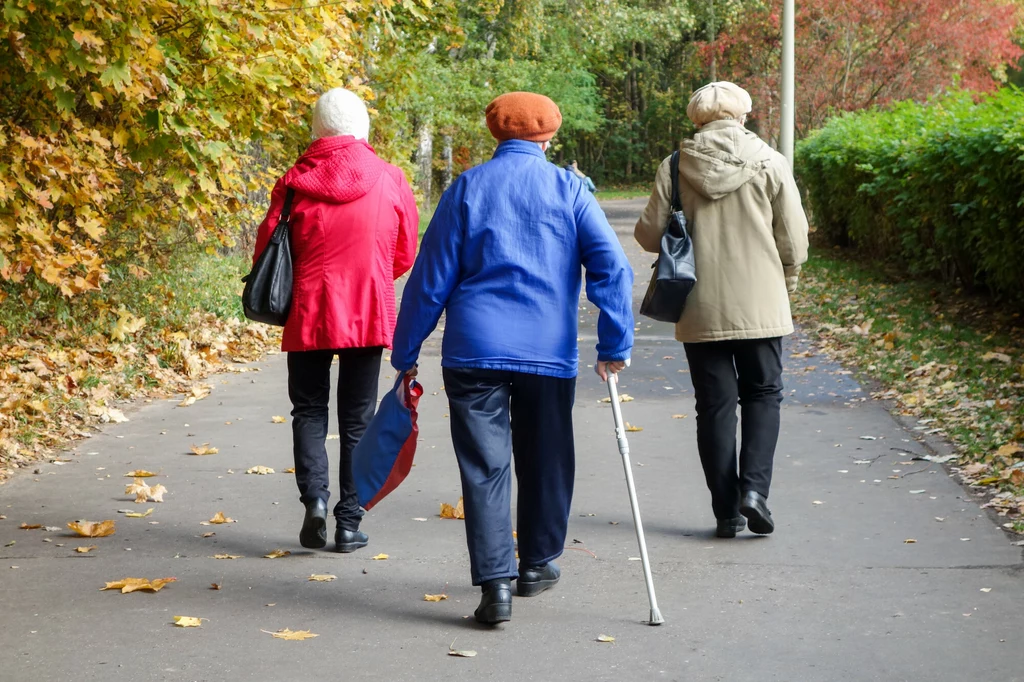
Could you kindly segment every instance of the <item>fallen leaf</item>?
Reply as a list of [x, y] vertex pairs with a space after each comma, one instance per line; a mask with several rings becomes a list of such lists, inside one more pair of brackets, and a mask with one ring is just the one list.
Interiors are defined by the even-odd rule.
[[22, 523], [19, 527], [20, 529], [29, 530], [41, 529], [43, 525], [39, 524], [32, 524]]
[[257, 474], [262, 475], [273, 474], [275, 473], [274, 469], [262, 465], [258, 465], [250, 468], [246, 470], [245, 474]]
[[992, 588], [981, 588], [980, 591], [984, 593], [988, 593], [992, 591]]
[[15, 545], [16, 543], [16, 541], [12, 540], [4, 545], [4, 547], [10, 547]]
[[822, 501], [816, 500], [812, 502], [812, 504], [817, 505], [822, 505], [825, 503]]
[[219, 583], [211, 583], [211, 585], [209, 589], [218, 591], [221, 590], [221, 584]]
[[210, 524], [217, 524], [234, 523], [235, 521], [228, 517], [226, 517], [222, 511], [218, 511], [208, 522]]
[[291, 553], [290, 551], [279, 549], [277, 549], [264, 556], [264, 558], [273, 559], [279, 558], [290, 555]]
[[75, 548], [76, 553], [87, 553], [93, 550], [97, 549], [97, 546], [93, 545], [91, 546], [80, 546]]
[[921, 490], [913, 490], [909, 491], [909, 494], [916, 495], [926, 493], [927, 491], [923, 489], [919, 489]]
[[214, 559], [223, 560], [231, 560], [240, 558], [244, 557], [241, 555], [235, 555], [223, 553], [221, 554], [217, 554], [213, 556]]
[[982, 355], [981, 360], [987, 362], [998, 362], [1006, 364], [1010, 364], [1012, 362], [1012, 358], [1007, 354], [995, 352], [989, 352]]
[[[635, 399], [628, 394], [622, 392], [619, 396], [619, 403], [631, 402]], [[611, 402], [611, 397], [605, 397], [598, 402], [610, 404]]]
[[382, 553], [372, 556], [372, 560], [385, 560], [389, 559], [389, 555]]
[[626, 432], [638, 432], [643, 431], [643, 427], [633, 425], [626, 421], [625, 428]]
[[602, 634], [597, 637], [596, 641], [604, 643], [610, 643], [615, 642], [615, 637]]
[[141, 478], [135, 478], [132, 484], [125, 487], [125, 494], [136, 495], [135, 503], [140, 504], [148, 501], [159, 502], [163, 503], [163, 496], [167, 491], [166, 487], [161, 484], [151, 487]]
[[287, 418], [283, 416], [272, 416], [271, 421], [276, 424], [282, 424], [287, 422]]
[[1008, 443], [997, 449], [996, 456], [1007, 457], [1011, 457], [1019, 453], [1024, 452], [1024, 447], [1016, 443]]
[[206, 538], [211, 537], [216, 535], [216, 533], [214, 532], [209, 532], [202, 534], [201, 538]]
[[917, 543], [917, 540], [915, 539], [906, 539], [905, 541], [904, 539], [904, 544], [913, 544]]
[[127, 473], [122, 476], [127, 477], [132, 477], [139, 478], [152, 477], [157, 475], [156, 473], [145, 470], [139, 469]]
[[190, 447], [192, 454], [201, 456], [217, 454], [220, 450], [215, 447], [211, 447], [209, 443], [205, 443], [201, 445], [193, 445]]
[[427, 518], [423, 517], [415, 517], [411, 519], [414, 521], [420, 522], [424, 522], [428, 520]]
[[146, 512], [142, 513], [138, 512], [129, 512], [125, 514], [126, 518], [144, 518], [150, 516], [153, 512], [155, 508], [149, 508]]
[[299, 641], [317, 637], [320, 635], [314, 634], [307, 630], [293, 631], [286, 628], [276, 632], [272, 632], [264, 630], [260, 631], [271, 635], [275, 638], [293, 641]]
[[460, 497], [456, 506], [452, 506], [446, 503], [441, 503], [440, 517], [443, 519], [464, 520], [465, 518], [463, 497]]
[[106, 537], [115, 534], [115, 522], [112, 520], [106, 520], [101, 522], [82, 521], [68, 522], [67, 527], [82, 537]]
[[289, 467], [291, 468], [284, 469], [281, 473], [290, 474], [294, 474], [295, 472], [295, 468], [293, 467]]
[[448, 599], [448, 594], [424, 594], [424, 600], [430, 602], [439, 602]]
[[475, 657], [477, 654], [477, 652], [473, 650], [458, 650], [454, 649], [454, 645], [457, 640], [457, 637], [449, 647], [448, 655], [452, 656], [461, 657]]
[[683, 414], [675, 414], [677, 415], [672, 415], [672, 419], [678, 419], [676, 420], [688, 418], [687, 417], [687, 415]]
[[329, 574], [312, 574], [308, 580], [318, 582], [330, 582], [336, 580], [337, 576]]
[[181, 627], [200, 627], [203, 619], [198, 617], [182, 616], [173, 616], [174, 625]]
[[168, 584], [178, 579], [170, 576], [169, 578], [154, 579], [136, 578], [125, 578], [117, 581], [109, 582], [99, 591], [118, 589], [124, 594], [137, 591], [146, 591], [157, 592]]

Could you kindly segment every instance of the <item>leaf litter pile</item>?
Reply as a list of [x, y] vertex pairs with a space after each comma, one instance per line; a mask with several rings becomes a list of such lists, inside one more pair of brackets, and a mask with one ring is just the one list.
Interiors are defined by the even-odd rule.
[[968, 485], [986, 489], [990, 494], [985, 505], [1008, 519], [1003, 527], [1024, 533], [1024, 325], [1013, 311], [961, 294], [943, 292], [934, 283], [898, 281], [875, 268], [828, 255], [813, 257], [795, 299], [795, 312], [817, 347], [801, 356], [824, 355], [856, 368], [883, 385], [872, 397], [895, 402], [898, 413], [918, 420], [915, 430], [923, 436], [937, 436], [952, 443], [958, 452], [955, 470]]

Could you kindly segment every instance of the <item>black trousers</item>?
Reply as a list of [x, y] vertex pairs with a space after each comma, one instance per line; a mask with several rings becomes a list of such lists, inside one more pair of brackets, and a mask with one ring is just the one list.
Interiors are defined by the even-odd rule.
[[375, 413], [382, 347], [292, 352], [288, 353], [288, 390], [293, 407], [292, 420], [295, 473], [301, 500], [304, 504], [319, 498], [326, 502], [329, 498], [329, 463], [325, 440], [328, 434], [331, 362], [336, 355], [339, 361], [338, 393], [337, 397], [340, 444], [339, 479], [340, 483], [340, 498], [333, 509], [339, 527], [348, 530], [358, 530], [362, 514], [352, 476], [352, 452]]
[[[698, 450], [717, 519], [738, 517], [741, 493], [752, 490], [768, 497], [771, 481], [774, 457], [780, 429], [780, 408], [783, 396], [781, 349], [781, 337], [763, 339], [684, 344], [696, 397]], [[737, 467], [737, 403], [740, 407], [742, 436]]]
[[444, 368], [443, 375], [449, 401], [452, 438], [460, 469], [473, 585], [497, 578], [518, 578], [511, 515], [511, 462], [514, 455], [518, 490], [516, 526], [521, 566], [540, 567], [563, 554], [574, 482], [575, 461], [572, 419], [576, 381], [507, 371]]

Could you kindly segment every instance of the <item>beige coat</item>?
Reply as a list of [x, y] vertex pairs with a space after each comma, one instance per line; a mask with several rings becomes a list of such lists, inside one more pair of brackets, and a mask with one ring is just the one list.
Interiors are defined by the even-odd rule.
[[[801, 265], [807, 261], [808, 225], [791, 169], [785, 158], [736, 121], [722, 120], [705, 125], [681, 148], [679, 192], [694, 247], [697, 283], [687, 299], [684, 312], [676, 327], [676, 339], [687, 343], [777, 337], [794, 332], [788, 292], [795, 291]], [[670, 161], [667, 157], [657, 171], [653, 193], [635, 228], [635, 237], [644, 249], [656, 254], [670, 214], [671, 196]]]

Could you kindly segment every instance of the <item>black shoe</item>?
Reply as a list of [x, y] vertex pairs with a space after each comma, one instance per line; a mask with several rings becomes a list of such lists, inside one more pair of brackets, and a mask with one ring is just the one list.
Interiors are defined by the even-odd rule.
[[512, 604], [511, 584], [508, 578], [486, 581], [481, 587], [483, 594], [479, 605], [475, 612], [475, 617], [478, 622], [491, 625], [511, 620]]
[[766, 535], [772, 533], [775, 526], [770, 512], [766, 504], [766, 498], [755, 491], [747, 491], [744, 495], [740, 508], [740, 513], [749, 521], [749, 529], [756, 534]]
[[533, 597], [554, 586], [560, 580], [560, 570], [554, 562], [550, 562], [544, 566], [521, 569], [517, 584], [518, 595], [522, 597]]
[[300, 545], [305, 548], [316, 549], [325, 547], [327, 542], [327, 507], [325, 501], [320, 498], [306, 504], [306, 511], [299, 537]]
[[746, 519], [742, 516], [732, 518], [718, 519], [717, 522], [716, 536], [720, 538], [734, 538], [738, 532], [743, 531], [746, 527]]
[[360, 531], [352, 531], [338, 528], [335, 535], [336, 547], [335, 551], [341, 553], [351, 553], [358, 549], [365, 547], [368, 543], [368, 536], [364, 533]]

